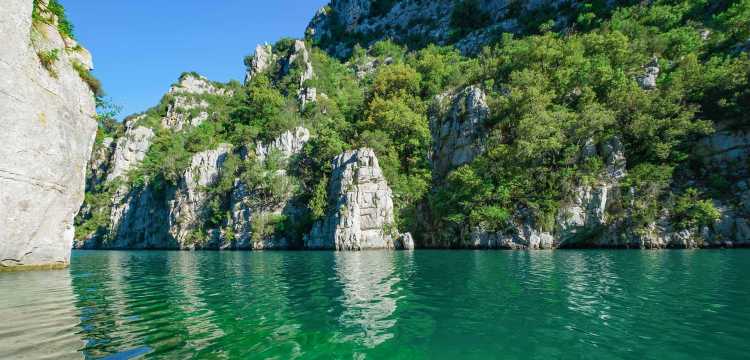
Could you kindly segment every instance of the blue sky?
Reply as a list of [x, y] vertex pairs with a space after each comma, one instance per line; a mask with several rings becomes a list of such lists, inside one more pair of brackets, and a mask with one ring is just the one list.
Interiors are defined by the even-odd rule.
[[225, 82], [233, 79], [242, 80], [244, 76], [243, 58], [254, 50], [256, 44], [276, 41], [283, 36], [302, 38], [307, 24], [317, 10], [328, 2], [327, 0], [178, 0], [131, 0], [125, 1], [103, 0], [61, 0], [75, 28], [76, 38], [94, 55], [95, 75], [102, 80], [107, 96], [123, 108], [120, 118], [153, 107], [183, 71], [196, 71], [213, 80]]

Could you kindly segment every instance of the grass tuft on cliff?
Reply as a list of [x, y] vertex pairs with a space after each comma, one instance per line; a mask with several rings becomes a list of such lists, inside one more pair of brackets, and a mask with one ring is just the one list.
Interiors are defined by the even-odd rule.
[[72, 64], [73, 68], [76, 70], [80, 77], [87, 85], [95, 96], [95, 97], [99, 98], [104, 96], [104, 91], [100, 80], [95, 77], [87, 67], [83, 64], [77, 61], [73, 61]]
[[59, 60], [59, 49], [53, 49], [46, 51], [40, 51], [36, 53], [42, 65], [49, 73], [53, 77], [57, 79], [58, 75], [53, 65]]

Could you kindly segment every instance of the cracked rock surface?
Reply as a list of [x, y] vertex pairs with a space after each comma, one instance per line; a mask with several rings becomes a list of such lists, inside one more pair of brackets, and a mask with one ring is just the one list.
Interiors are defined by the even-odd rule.
[[[96, 132], [95, 101], [92, 92], [73, 67], [73, 61], [91, 69], [90, 55], [84, 48], [69, 46], [75, 42], [58, 33], [56, 20], [32, 26], [33, 0], [3, 0], [0, 10], [0, 32], [4, 43], [0, 48], [0, 142], [4, 143], [0, 150], [0, 263], [0, 267], [28, 266], [47, 267], [59, 267], [68, 265], [74, 236], [74, 219], [84, 198], [85, 174]], [[48, 69], [42, 66], [37, 53], [56, 50], [60, 57]], [[39, 6], [46, 6], [43, 0]]]

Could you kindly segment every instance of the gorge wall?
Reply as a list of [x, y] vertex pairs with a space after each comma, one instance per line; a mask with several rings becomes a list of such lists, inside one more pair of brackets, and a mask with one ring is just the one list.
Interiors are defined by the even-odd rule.
[[[379, 40], [390, 39], [413, 48], [420, 48], [429, 44], [452, 45], [470, 55], [480, 51], [482, 46], [498, 39], [502, 33], [522, 33], [547, 19], [555, 19], [560, 28], [575, 20], [567, 10], [578, 6], [585, 2], [552, 0], [527, 1], [495, 0], [462, 1], [446, 0], [426, 1], [420, 0], [334, 0], [327, 6], [319, 10], [308, 26], [306, 34], [313, 42], [338, 57], [347, 57], [355, 44], [367, 48]], [[617, 1], [608, 1], [606, 6], [614, 6]]]
[[95, 99], [92, 90], [82, 78], [93, 67], [90, 54], [59, 28], [58, 16], [47, 9], [48, 1], [7, 0], [0, 7], [0, 32], [3, 36], [3, 45], [0, 49], [0, 110], [0, 139], [3, 144], [0, 153], [0, 268], [57, 267], [67, 266], [74, 237], [74, 219], [84, 198], [85, 174], [96, 132]]
[[[305, 145], [316, 136], [303, 124], [281, 132], [269, 140], [251, 137], [235, 139], [235, 145], [224, 143], [213, 144], [221, 135], [213, 134], [205, 138], [210, 144], [186, 151], [181, 149], [163, 155], [158, 148], [161, 143], [194, 138], [213, 131], [213, 125], [226, 115], [226, 110], [242, 89], [236, 84], [218, 84], [194, 73], [186, 73], [169, 90], [159, 106], [126, 119], [120, 130], [97, 145], [89, 165], [89, 191], [91, 195], [81, 212], [76, 249], [178, 249], [247, 250], [330, 249], [349, 250], [414, 248], [409, 235], [401, 236], [394, 226], [392, 193], [378, 165], [376, 154], [368, 148], [346, 153], [329, 160], [333, 175], [327, 197], [331, 202], [325, 218], [310, 233], [278, 231], [281, 226], [293, 226], [306, 221], [306, 204], [300, 201], [299, 181], [296, 167]], [[294, 107], [317, 103], [316, 89], [305, 85], [314, 75], [311, 56], [304, 42], [295, 40], [288, 49], [275, 51], [269, 46], [257, 46], [255, 58], [248, 63], [247, 83], [269, 77], [278, 82], [288, 78], [298, 89]], [[182, 163], [173, 180], [164, 180], [161, 170], [153, 175], [148, 168], [152, 162], [177, 161]], [[264, 83], [258, 91], [266, 91], [272, 85]], [[182, 159], [165, 160], [162, 156], [174, 158], [178, 153]], [[186, 147], [191, 145], [180, 142], [177, 146]], [[344, 211], [346, 219], [338, 221]]]
[[315, 14], [304, 40], [288, 39], [255, 47], [254, 54], [247, 57], [245, 82], [215, 83], [195, 73], [185, 73], [154, 108], [132, 116], [96, 146], [89, 167], [88, 198], [77, 220], [76, 247], [98, 249], [356, 250], [429, 248], [492, 249], [620, 248], [697, 248], [750, 246], [750, 131], [748, 127], [750, 68], [746, 32], [738, 31], [738, 24], [748, 24], [740, 4], [691, 3], [683, 7], [666, 2], [610, 1], [592, 3], [572, 1], [502, 1], [335, 0]]

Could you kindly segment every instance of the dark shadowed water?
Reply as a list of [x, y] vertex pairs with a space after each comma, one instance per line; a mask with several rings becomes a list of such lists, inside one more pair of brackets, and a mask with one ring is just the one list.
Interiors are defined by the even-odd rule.
[[750, 250], [721, 251], [554, 251], [523, 252], [465, 251], [373, 252], [351, 253], [313, 252], [198, 253], [182, 252], [75, 252], [69, 271], [0, 274], [0, 359], [78, 358], [259, 359], [386, 359], [747, 359], [750, 355]]

